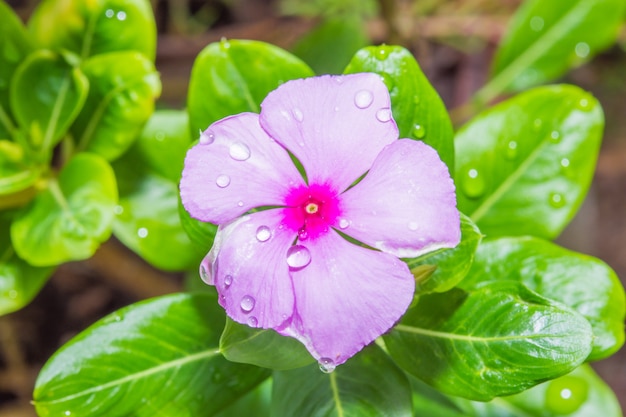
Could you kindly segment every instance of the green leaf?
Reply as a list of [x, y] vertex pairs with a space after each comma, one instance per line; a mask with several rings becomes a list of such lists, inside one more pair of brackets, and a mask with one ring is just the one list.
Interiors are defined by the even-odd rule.
[[180, 220], [184, 230], [190, 239], [194, 244], [208, 253], [213, 244], [214, 239], [217, 232], [218, 226], [192, 218], [183, 206], [179, 195], [178, 209]]
[[237, 400], [226, 408], [214, 415], [214, 417], [240, 417], [244, 416], [265, 417], [271, 417], [270, 410], [271, 402], [272, 378], [268, 378], [253, 390]]
[[11, 227], [11, 236], [17, 254], [29, 263], [36, 266], [50, 266], [73, 260], [81, 260], [91, 257], [100, 244], [110, 236], [114, 210], [118, 199], [116, 183], [113, 171], [106, 161], [96, 155], [87, 153], [75, 155], [63, 169], [58, 178], [51, 178], [48, 182], [48, 187], [43, 191], [22, 211], [18, 214]]
[[33, 49], [32, 44], [19, 17], [15, 14], [12, 8], [2, 1], [0, 4], [0, 139], [6, 139], [10, 137], [14, 128], [14, 122], [10, 116], [9, 107], [9, 88], [14, 72], [18, 66]]
[[423, 141], [437, 150], [441, 159], [445, 162], [453, 175], [455, 161], [452, 125], [446, 109], [441, 99], [424, 74], [415, 59], [409, 51], [399, 46], [373, 46], [364, 48], [358, 51], [344, 71], [345, 74], [364, 72], [372, 72], [380, 74], [390, 92], [392, 112], [399, 129], [400, 137], [417, 139]]
[[223, 324], [223, 312], [213, 297], [206, 293], [170, 295], [134, 304], [104, 318], [77, 336], [61, 348], [43, 368], [37, 380], [34, 393], [34, 405], [40, 417], [59, 416], [155, 417], [212, 415], [252, 389], [269, 375], [269, 371], [256, 367], [227, 362], [219, 353], [218, 340]]
[[321, 21], [314, 29], [298, 40], [292, 50], [294, 54], [309, 64], [316, 74], [341, 74], [343, 70], [350, 61], [353, 55], [361, 48], [367, 46], [369, 42], [363, 20], [355, 16], [341, 16], [343, 17], [328, 18]]
[[265, 330], [252, 328], [227, 319], [225, 328], [220, 340], [220, 349], [225, 358], [233, 362], [246, 363], [277, 370], [286, 370], [301, 367], [311, 363], [313, 359], [302, 343], [293, 338], [280, 335], [271, 329]]
[[590, 322], [593, 332], [593, 348], [589, 360], [596, 360], [604, 358], [616, 352], [624, 343], [624, 320], [626, 313], [626, 304], [623, 286], [614, 271], [603, 262], [595, 258], [567, 250], [547, 241], [531, 237], [505, 238], [484, 241], [477, 250], [474, 263], [467, 276], [461, 283], [461, 287], [467, 289], [479, 287], [483, 282], [509, 280], [516, 281], [547, 298], [563, 303], [576, 310]]
[[597, 0], [592, 2], [585, 0], [561, 0], [555, 1], [527, 0], [522, 5], [512, 19], [494, 59], [490, 81], [475, 97], [485, 103], [504, 91], [517, 91], [556, 79], [572, 68], [580, 65], [590, 59], [597, 53], [612, 45], [616, 40], [623, 19], [626, 3], [622, 0]]
[[417, 305], [409, 309], [399, 324], [384, 339], [391, 356], [401, 367], [444, 393], [482, 401], [519, 392], [543, 381], [569, 372], [582, 363], [591, 351], [592, 331], [586, 319], [567, 307], [544, 298], [516, 282], [486, 283], [469, 293], [456, 288], [446, 293], [436, 293], [421, 296]]
[[188, 133], [187, 117], [184, 111], [156, 111], [136, 143], [123, 157], [114, 162], [113, 166], [118, 184], [120, 197], [113, 226], [115, 235], [127, 246], [155, 267], [170, 271], [193, 269], [197, 270], [199, 263], [208, 250], [193, 244], [181, 224], [178, 208], [179, 201], [178, 181], [181, 174], [184, 157], [190, 141]]
[[419, 275], [423, 270], [424, 266], [434, 266], [436, 269], [427, 279], [418, 281], [416, 291], [418, 294], [431, 292], [444, 292], [453, 288], [465, 277], [471, 266], [474, 258], [474, 254], [482, 238], [482, 235], [474, 223], [468, 217], [461, 213], [461, 241], [455, 248], [438, 250], [413, 259], [407, 260], [407, 264], [412, 272], [417, 272]]
[[486, 236], [530, 235], [551, 239], [557, 236], [574, 216], [585, 196], [593, 176], [604, 124], [603, 112], [595, 98], [574, 86], [563, 85], [536, 88], [506, 101], [479, 115], [460, 130], [455, 137], [457, 169], [456, 174], [458, 207], [472, 219]]
[[38, 268], [30, 265], [18, 257], [13, 248], [10, 238], [10, 220], [0, 217], [0, 315], [10, 313], [23, 307], [31, 301], [47, 281], [53, 272], [53, 268]]
[[98, 55], [85, 61], [82, 68], [91, 85], [85, 105], [72, 127], [72, 133], [77, 142], [77, 148], [98, 154], [110, 161], [116, 159], [128, 149], [141, 132], [146, 122], [154, 111], [154, 104], [161, 91], [161, 82], [153, 63], [138, 52], [116, 52]]
[[329, 374], [324, 373], [315, 365], [288, 371], [278, 371], [274, 373], [274, 382], [271, 415], [276, 416], [320, 417], [324, 416], [353, 417], [363, 416], [412, 417], [410, 385], [406, 377], [379, 347], [371, 345]]
[[23, 148], [19, 145], [13, 142], [5, 140], [0, 140], [0, 195], [4, 196], [21, 191], [33, 185], [39, 177], [40, 172], [37, 167], [31, 165], [26, 159]]
[[154, 61], [156, 46], [156, 26], [150, 2], [146, 0], [44, 0], [36, 8], [27, 25], [34, 38], [41, 47], [59, 50], [64, 49], [71, 51], [84, 59], [99, 54], [116, 51], [139, 51]]
[[312, 70], [298, 58], [275, 46], [257, 41], [236, 40], [228, 41], [224, 40], [218, 43], [213, 43], [204, 48], [197, 57], [193, 65], [189, 87], [187, 104], [190, 118], [190, 131], [193, 138], [198, 137], [198, 130], [204, 130], [212, 123], [227, 116], [244, 112], [260, 112], [260, 104], [269, 92], [288, 80], [307, 77], [314, 75]]
[[467, 417], [470, 415], [461, 411], [461, 408], [454, 403], [450, 398], [416, 378], [409, 375], [413, 394], [413, 415], [416, 417]]
[[85, 100], [89, 86], [88, 80], [79, 69], [72, 66], [61, 56], [46, 50], [38, 50], [30, 55], [18, 68], [15, 73], [10, 88], [11, 110], [20, 127], [28, 133], [31, 144], [35, 149], [51, 150], [66, 132], [80, 110]]

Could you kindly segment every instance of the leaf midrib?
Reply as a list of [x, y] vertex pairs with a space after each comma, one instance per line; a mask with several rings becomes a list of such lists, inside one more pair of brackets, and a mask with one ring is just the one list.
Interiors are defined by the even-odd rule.
[[547, 337], [553, 338], [558, 337], [562, 337], [562, 335], [537, 333], [525, 335], [497, 336], [490, 336], [490, 337], [466, 335], [439, 331], [416, 327], [399, 324], [395, 326], [394, 331], [409, 333], [437, 338], [456, 340], [471, 342], [498, 342], [514, 340], [518, 340], [535, 339]]

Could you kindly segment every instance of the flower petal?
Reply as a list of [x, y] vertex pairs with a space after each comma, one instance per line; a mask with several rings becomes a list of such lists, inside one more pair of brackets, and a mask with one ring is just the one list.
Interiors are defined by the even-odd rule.
[[342, 232], [364, 243], [400, 257], [415, 257], [435, 249], [454, 247], [460, 242], [460, 221], [456, 203], [455, 188], [446, 166], [441, 160], [435, 150], [421, 142], [408, 139], [400, 139], [387, 147], [382, 151], [363, 180], [341, 196], [340, 208], [342, 215], [339, 224]]
[[306, 171], [309, 183], [334, 185], [337, 191], [343, 191], [367, 171], [382, 148], [398, 138], [398, 129], [391, 115], [389, 92], [378, 75], [369, 73], [341, 76], [326, 76], [294, 80], [285, 83], [266, 97], [261, 106], [260, 123], [265, 130], [299, 159]]
[[219, 121], [211, 125], [201, 136], [201, 142], [188, 151], [180, 185], [182, 202], [186, 209], [193, 217], [203, 221], [219, 224], [227, 222], [255, 207], [284, 204], [284, 197], [290, 188], [305, 184], [286, 151], [262, 130], [258, 121], [258, 115], [251, 113], [243, 113]]
[[310, 254], [310, 264], [291, 272], [296, 300], [295, 311], [291, 321], [283, 329], [277, 329], [280, 333], [299, 339], [316, 359], [327, 366], [341, 364], [394, 325], [398, 321], [413, 299], [415, 282], [406, 264], [393, 256], [354, 245], [331, 230], [320, 238], [307, 241], [305, 245]]
[[220, 227], [213, 247], [203, 262], [203, 268], [212, 275], [203, 279], [216, 287], [219, 295], [219, 302], [233, 320], [255, 327], [268, 328], [278, 327], [293, 314], [294, 297], [289, 268], [286, 259], [286, 252], [295, 239], [295, 234], [281, 224], [283, 216], [280, 209], [272, 209], [247, 215], [225, 226]]

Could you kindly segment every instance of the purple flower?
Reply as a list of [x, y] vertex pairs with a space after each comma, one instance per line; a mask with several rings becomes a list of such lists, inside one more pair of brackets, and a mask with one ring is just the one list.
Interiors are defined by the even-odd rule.
[[[374, 74], [355, 74], [343, 76], [325, 76], [289, 81], [270, 93], [263, 102], [261, 114], [243, 113], [217, 121], [202, 133], [199, 144], [188, 151], [180, 187], [183, 205], [194, 218], [220, 225], [213, 247], [200, 266], [203, 279], [217, 288], [220, 303], [233, 320], [253, 327], [270, 328], [301, 341], [316, 359], [329, 368], [342, 363], [394, 325], [411, 303], [414, 293], [414, 277], [400, 257], [415, 257], [435, 249], [454, 247], [460, 241], [460, 224], [453, 183], [447, 168], [433, 149], [419, 141], [398, 138], [398, 130], [390, 109], [390, 96], [379, 76]], [[292, 159], [292, 155], [302, 164], [306, 177], [302, 176]]]

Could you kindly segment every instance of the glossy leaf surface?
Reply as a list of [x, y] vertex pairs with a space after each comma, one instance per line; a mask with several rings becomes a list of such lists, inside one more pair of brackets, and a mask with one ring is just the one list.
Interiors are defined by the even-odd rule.
[[329, 374], [321, 372], [317, 365], [313, 365], [289, 371], [278, 371], [274, 373], [274, 385], [272, 397], [272, 416], [288, 416], [311, 417], [333, 416], [354, 417], [363, 416], [408, 417], [412, 416], [410, 387], [406, 377], [379, 347], [371, 345]]
[[624, 321], [626, 310], [624, 290], [615, 272], [603, 262], [595, 258], [567, 250], [552, 243], [538, 238], [524, 237], [520, 238], [502, 238], [485, 241], [480, 245], [472, 268], [460, 286], [468, 289], [479, 287], [483, 282], [510, 280], [522, 283], [527, 287], [545, 297], [565, 304], [576, 310], [590, 322], [594, 334], [593, 347], [589, 360], [597, 360], [608, 356], [618, 350], [624, 344]]
[[421, 296], [417, 305], [409, 309], [397, 326], [384, 339], [390, 354], [401, 367], [444, 393], [481, 401], [522, 391], [543, 381], [569, 372], [582, 363], [591, 351], [592, 332], [588, 321], [576, 312], [542, 297], [515, 282], [502, 282], [483, 285], [470, 293], [455, 289], [446, 293], [435, 293]]
[[137, 417], [148, 416], [152, 417], [212, 415], [252, 389], [269, 375], [269, 371], [260, 368], [228, 362], [219, 354], [218, 341], [223, 325], [224, 316], [214, 297], [206, 293], [175, 294], [141, 302], [120, 310], [99, 321], [70, 341], [49, 360], [40, 373], [34, 392], [34, 403], [40, 417], [66, 415], [119, 417], [131, 415]]
[[114, 160], [126, 151], [141, 132], [146, 122], [154, 111], [155, 100], [159, 97], [161, 90], [160, 78], [152, 62], [137, 52], [115, 52], [96, 56], [86, 61], [82, 68], [90, 84], [89, 93], [83, 109], [71, 128], [79, 150], [84, 150], [98, 154], [109, 160]]
[[528, 0], [523, 3], [510, 22], [506, 33], [495, 56], [492, 69], [492, 80], [479, 94], [479, 98], [489, 99], [503, 91], [520, 90], [556, 79], [570, 69], [579, 65], [593, 57], [596, 53], [608, 47], [615, 42], [623, 17], [626, 4], [621, 0], [597, 0], [592, 2], [585, 0], [560, 0], [547, 2], [542, 0]]
[[20, 191], [32, 185], [37, 179], [39, 175], [39, 170], [30, 164], [22, 147], [16, 143], [6, 140], [0, 140], [0, 195], [4, 195]]
[[84, 153], [73, 157], [60, 173], [58, 179], [50, 179], [46, 188], [14, 220], [11, 227], [11, 237], [18, 255], [29, 263], [36, 266], [50, 266], [73, 260], [79, 260], [91, 257], [99, 245], [110, 236], [113, 217], [113, 211], [118, 199], [116, 183], [113, 171], [106, 161], [96, 155]]
[[270, 329], [265, 330], [252, 328], [227, 319], [225, 328], [220, 340], [220, 349], [226, 359], [235, 362], [246, 363], [277, 370], [286, 370], [304, 366], [314, 361], [302, 343], [293, 338], [282, 336]]
[[422, 71], [412, 54], [404, 48], [397, 46], [365, 47], [357, 52], [345, 70], [344, 73], [372, 72], [380, 74], [390, 92], [393, 116], [398, 126], [401, 138], [411, 138], [423, 141], [437, 150], [440, 157], [446, 164], [453, 176], [455, 162], [453, 138], [454, 134], [451, 122], [443, 102]]
[[80, 70], [74, 67], [61, 56], [46, 50], [38, 50], [30, 55], [18, 68], [15, 73], [10, 88], [10, 96], [11, 110], [18, 124], [28, 135], [33, 148], [48, 151], [60, 140], [76, 117], [85, 100], [89, 86], [88, 80]]
[[38, 5], [28, 23], [29, 30], [39, 45], [51, 49], [67, 49], [84, 59], [91, 56], [109, 52], [134, 50], [142, 53], [154, 61], [156, 46], [156, 26], [150, 2], [146, 0], [44, 0]]
[[221, 411], [214, 415], [214, 417], [240, 417], [248, 415], [254, 415], [254, 417], [272, 417], [270, 413], [272, 384], [272, 378], [270, 377], [253, 390], [249, 392]]
[[187, 104], [190, 117], [190, 131], [193, 138], [199, 137], [198, 130], [204, 130], [212, 123], [227, 116], [245, 112], [260, 112], [260, 104], [269, 92], [288, 80], [307, 77], [314, 75], [312, 70], [298, 58], [275, 46], [257, 41], [234, 40], [230, 41], [225, 40], [207, 45], [197, 57], [193, 66], [189, 87]]
[[455, 137], [456, 159], [457, 202], [459, 209], [469, 216], [486, 236], [530, 235], [551, 239], [556, 237], [574, 216], [586, 194], [593, 175], [604, 124], [603, 112], [599, 104], [591, 95], [574, 86], [562, 85], [537, 88], [512, 98], [479, 115], [462, 128]]

